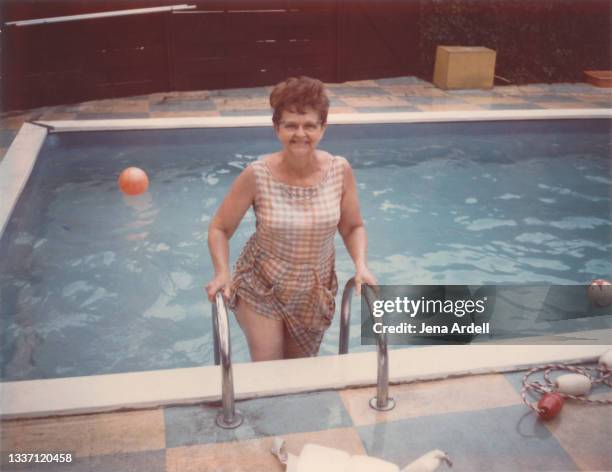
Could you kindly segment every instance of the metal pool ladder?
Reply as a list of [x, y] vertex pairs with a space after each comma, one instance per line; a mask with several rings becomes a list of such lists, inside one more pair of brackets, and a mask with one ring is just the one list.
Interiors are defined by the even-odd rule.
[[[380, 411], [387, 411], [392, 409], [396, 406], [394, 399], [388, 396], [389, 371], [389, 363], [386, 333], [377, 333], [377, 395], [370, 400], [369, 404], [371, 408]], [[342, 296], [340, 315], [340, 328], [339, 355], [348, 354], [348, 349], [350, 328], [351, 306], [352, 295], [355, 287], [355, 281], [352, 277], [345, 285]], [[367, 303], [370, 316], [373, 317], [372, 304], [376, 296], [373, 288], [368, 285], [362, 285], [362, 290]]]
[[[215, 365], [221, 365], [222, 371], [222, 411], [216, 416], [216, 425], [226, 429], [232, 429], [238, 427], [243, 421], [242, 415], [235, 409], [229, 326], [226, 303], [220, 290], [215, 296], [215, 302], [212, 306], [213, 314], [212, 318], [214, 353]], [[389, 398], [388, 393], [389, 364], [386, 334], [380, 332], [377, 336], [377, 395], [370, 400], [369, 405], [374, 409], [381, 411], [387, 411], [395, 408], [395, 402], [393, 398]], [[347, 354], [350, 329], [351, 300], [355, 284], [353, 277], [346, 284], [343, 291], [341, 306], [339, 354]], [[372, 303], [375, 297], [374, 289], [367, 285], [361, 285], [368, 305], [370, 316], [372, 316]]]
[[238, 427], [243, 421], [242, 415], [236, 411], [234, 401], [234, 393], [233, 378], [231, 358], [231, 350], [227, 309], [221, 290], [215, 294], [215, 302], [212, 306], [212, 313], [214, 353], [215, 365], [221, 364], [222, 376], [222, 411], [216, 416], [216, 424], [221, 427], [227, 429], [232, 429]]

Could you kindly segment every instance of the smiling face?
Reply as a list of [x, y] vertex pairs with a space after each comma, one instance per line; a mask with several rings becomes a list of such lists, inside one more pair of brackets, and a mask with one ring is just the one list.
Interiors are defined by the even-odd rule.
[[275, 128], [277, 136], [283, 147], [284, 151], [297, 156], [308, 155], [314, 153], [318, 144], [322, 138], [326, 127], [321, 123], [319, 114], [312, 108], [307, 108], [303, 114], [285, 110], [282, 114], [281, 118], [278, 124]]

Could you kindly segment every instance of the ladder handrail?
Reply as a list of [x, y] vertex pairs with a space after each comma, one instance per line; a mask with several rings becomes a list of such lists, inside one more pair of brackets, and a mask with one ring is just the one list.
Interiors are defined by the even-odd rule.
[[242, 422], [242, 416], [235, 410], [233, 378], [231, 356], [231, 348], [229, 332], [229, 324], [226, 304], [221, 291], [218, 291], [215, 295], [215, 302], [212, 306], [213, 342], [214, 346], [215, 364], [217, 365], [221, 364], [222, 378], [222, 410], [218, 415], [216, 419], [217, 425], [227, 429], [237, 428]]
[[347, 354], [349, 349], [350, 320], [351, 316], [351, 300], [355, 284], [354, 277], [353, 277], [347, 281], [343, 290], [340, 312], [340, 328], [339, 349], [338, 354], [340, 355]]
[[[215, 295], [215, 301], [212, 305], [212, 320], [214, 355], [215, 365], [221, 365], [222, 375], [222, 411], [217, 415], [216, 424], [221, 427], [229, 429], [238, 427], [244, 419], [235, 409], [234, 392], [228, 317], [226, 303], [220, 290]], [[391, 410], [395, 405], [394, 399], [388, 397], [389, 364], [386, 333], [378, 333], [376, 337], [377, 341], [377, 395], [370, 400], [370, 407], [379, 410]], [[352, 277], [345, 285], [342, 297], [341, 309], [339, 354], [348, 354], [348, 344], [350, 328], [351, 302], [353, 291], [355, 287], [355, 281]], [[372, 316], [372, 304], [376, 294], [371, 286], [363, 284], [362, 290], [367, 302], [370, 314]]]
[[[392, 409], [395, 405], [394, 399], [388, 397], [389, 369], [389, 360], [386, 333], [376, 333], [377, 347], [377, 396], [371, 399], [370, 406], [375, 409], [384, 411]], [[352, 296], [355, 285], [355, 281], [352, 277], [345, 285], [342, 296], [340, 315], [340, 329], [339, 352], [340, 355], [348, 353]], [[362, 290], [366, 300], [371, 318], [373, 317], [372, 306], [376, 294], [371, 286], [362, 283]]]

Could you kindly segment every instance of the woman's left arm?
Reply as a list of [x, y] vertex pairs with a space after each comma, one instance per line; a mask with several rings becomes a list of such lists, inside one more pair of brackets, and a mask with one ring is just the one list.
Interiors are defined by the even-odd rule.
[[361, 284], [376, 285], [377, 281], [367, 267], [367, 235], [360, 212], [356, 181], [350, 164], [344, 159], [344, 177], [343, 190], [341, 204], [341, 217], [338, 225], [338, 229], [343, 239], [345, 245], [355, 265], [355, 273], [356, 293], [360, 296], [361, 290]]

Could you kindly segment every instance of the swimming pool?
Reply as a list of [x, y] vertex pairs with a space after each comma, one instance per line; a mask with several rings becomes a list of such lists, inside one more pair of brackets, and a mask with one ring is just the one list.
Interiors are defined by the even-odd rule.
[[[47, 138], [0, 242], [0, 253], [3, 380], [7, 381], [188, 367], [211, 363], [210, 310], [200, 287], [212, 274], [206, 246], [206, 225], [232, 180], [247, 163], [277, 146], [271, 128], [247, 127], [238, 129], [193, 129], [52, 133]], [[370, 244], [370, 264], [382, 283], [392, 284], [537, 282], [575, 284], [610, 275], [610, 119], [591, 120], [533, 121], [332, 126], [328, 131], [323, 148], [347, 156], [355, 168]], [[151, 183], [149, 193], [141, 197], [123, 197], [115, 185], [118, 172], [131, 164], [147, 169]], [[249, 213], [232, 241], [232, 260], [254, 228], [254, 220]], [[338, 238], [338, 274], [342, 284], [352, 275], [350, 261]], [[247, 353], [238, 327], [231, 325], [234, 361], [247, 361]], [[336, 352], [338, 334], [337, 321], [324, 339], [322, 354]], [[357, 323], [352, 330], [351, 351], [360, 350]]]

